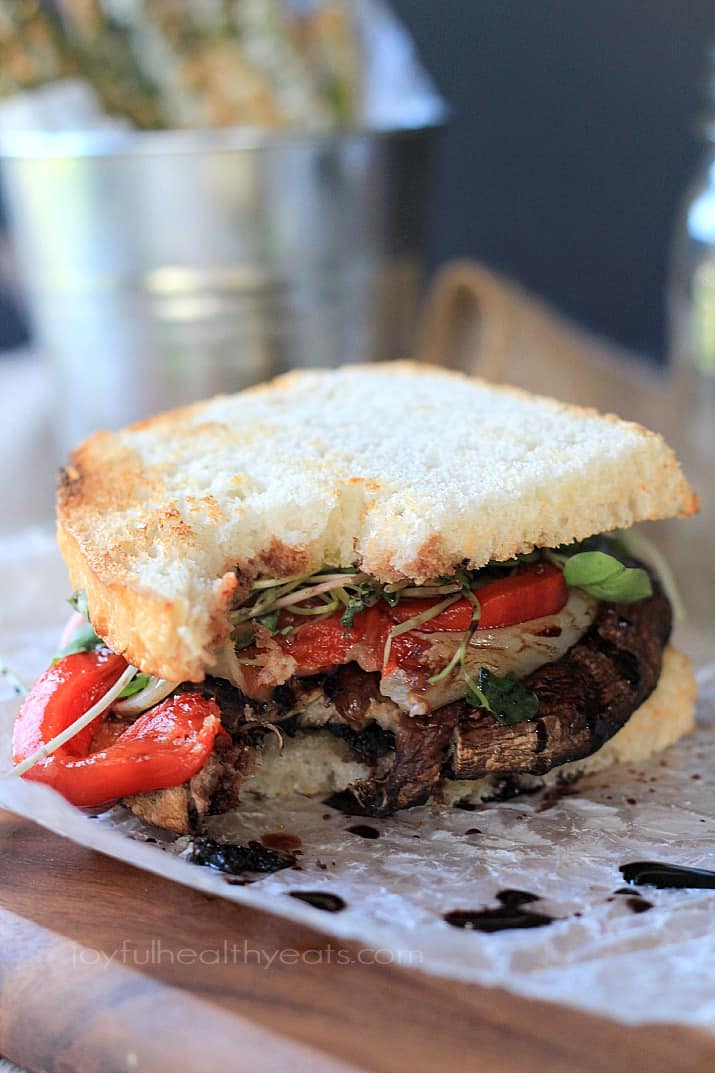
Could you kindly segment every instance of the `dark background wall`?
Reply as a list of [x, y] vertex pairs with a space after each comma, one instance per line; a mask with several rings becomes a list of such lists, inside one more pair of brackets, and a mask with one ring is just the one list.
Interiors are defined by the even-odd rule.
[[20, 346], [28, 341], [28, 329], [23, 317], [17, 306], [3, 290], [2, 284], [0, 282], [0, 351]]
[[[433, 252], [433, 264], [455, 255], [474, 255], [511, 275], [593, 329], [612, 336], [628, 346], [660, 356], [664, 348], [664, 294], [668, 248], [678, 202], [696, 166], [700, 149], [692, 127], [706, 105], [707, 45], [715, 45], [715, 0], [395, 0], [394, 7], [411, 29], [424, 60], [455, 111], [447, 136]], [[715, 62], [711, 74], [715, 94]]]

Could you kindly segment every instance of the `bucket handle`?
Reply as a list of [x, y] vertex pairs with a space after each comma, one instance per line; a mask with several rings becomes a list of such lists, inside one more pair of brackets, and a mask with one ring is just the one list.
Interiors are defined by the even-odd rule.
[[426, 297], [418, 328], [416, 354], [417, 360], [481, 375], [487, 379], [500, 380], [503, 374], [507, 343], [510, 299], [503, 286], [489, 270], [470, 260], [456, 260], [449, 263], [438, 272]]

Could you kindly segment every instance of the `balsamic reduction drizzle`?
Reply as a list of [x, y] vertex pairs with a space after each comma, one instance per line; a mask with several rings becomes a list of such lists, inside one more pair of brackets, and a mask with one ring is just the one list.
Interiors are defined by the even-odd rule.
[[663, 889], [668, 888], [695, 889], [715, 889], [715, 871], [670, 864], [666, 862], [633, 862], [620, 866], [619, 870], [626, 882], [632, 885], [645, 885]]
[[653, 908], [653, 903], [639, 896], [626, 898], [626, 905], [635, 913], [639, 914], [647, 911]]
[[247, 872], [270, 873], [294, 866], [297, 858], [291, 853], [281, 852], [268, 848], [256, 841], [249, 841], [247, 845], [219, 842], [207, 837], [198, 837], [194, 840], [190, 860], [194, 863], [206, 865], [214, 869], [234, 876]]
[[522, 906], [539, 900], [539, 896], [523, 891], [507, 889], [499, 892], [496, 897], [501, 904], [497, 908], [473, 910], [454, 910], [445, 914], [443, 919], [453, 927], [490, 933], [504, 930], [540, 927], [550, 924], [556, 919], [546, 914], [525, 909]]
[[523, 891], [516, 889], [505, 889], [498, 892], [496, 896], [497, 900], [506, 908], [519, 908], [524, 905], [540, 900], [539, 896], [527, 891]]
[[359, 824], [346, 828], [348, 832], [360, 837], [367, 839], [376, 839], [380, 837], [380, 831], [376, 828], [370, 825], [364, 824]]
[[347, 904], [344, 899], [339, 896], [329, 892], [319, 891], [305, 891], [299, 890], [288, 892], [291, 897], [304, 902], [318, 909], [332, 913], [341, 911], [345, 908]]
[[302, 844], [301, 840], [298, 836], [283, 832], [269, 832], [261, 836], [260, 842], [268, 849], [294, 851], [299, 850]]

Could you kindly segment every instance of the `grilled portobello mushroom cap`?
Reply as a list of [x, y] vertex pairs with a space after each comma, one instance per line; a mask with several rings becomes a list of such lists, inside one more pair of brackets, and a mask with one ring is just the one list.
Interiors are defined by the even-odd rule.
[[401, 714], [395, 737], [395, 760], [389, 772], [381, 778], [362, 780], [340, 795], [343, 806], [351, 796], [357, 812], [379, 817], [425, 801], [443, 774], [458, 780], [521, 774], [542, 775], [554, 767], [590, 756], [616, 733], [656, 687], [672, 625], [672, 614], [669, 602], [657, 580], [653, 579], [653, 596], [631, 605], [601, 603], [592, 627], [558, 662], [544, 665], [522, 681], [539, 699], [538, 715], [534, 720], [500, 727], [489, 710], [473, 708], [464, 700], [446, 706], [429, 716], [413, 718]]

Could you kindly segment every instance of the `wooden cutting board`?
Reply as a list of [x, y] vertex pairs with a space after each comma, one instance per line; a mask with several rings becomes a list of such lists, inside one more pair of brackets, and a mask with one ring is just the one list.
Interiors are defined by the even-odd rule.
[[359, 1071], [398, 1073], [711, 1073], [715, 1068], [715, 1038], [697, 1031], [669, 1026], [630, 1028], [569, 1009], [519, 998], [502, 991], [464, 985], [395, 966], [359, 963], [359, 946], [328, 938], [308, 928], [176, 885], [75, 845], [0, 810], [0, 1054], [33, 1071], [72, 1073], [317, 1073]]

